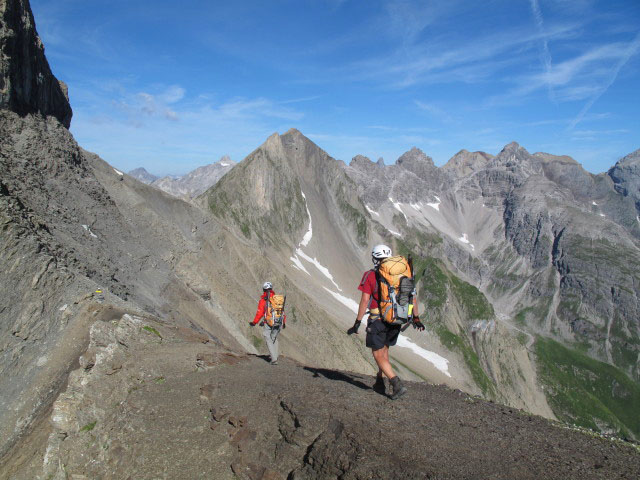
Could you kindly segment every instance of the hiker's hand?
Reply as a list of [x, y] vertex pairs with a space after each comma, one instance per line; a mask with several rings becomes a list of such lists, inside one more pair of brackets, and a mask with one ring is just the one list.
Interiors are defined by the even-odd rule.
[[286, 323], [283, 323], [282, 328], [285, 329], [286, 327]]
[[351, 335], [352, 334], [358, 334], [358, 330], [360, 326], [361, 322], [362, 321], [356, 320], [353, 325], [352, 327], [347, 330], [347, 334]]
[[418, 316], [414, 316], [413, 319], [413, 327], [421, 331], [425, 330], [425, 327], [423, 323], [421, 322], [419, 317]]
[[255, 322], [254, 324], [253, 322], [249, 321], [249, 326], [251, 327], [255, 326]]

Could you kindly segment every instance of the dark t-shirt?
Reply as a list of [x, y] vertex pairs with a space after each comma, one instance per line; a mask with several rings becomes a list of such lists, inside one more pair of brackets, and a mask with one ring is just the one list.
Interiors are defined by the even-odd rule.
[[358, 290], [371, 295], [371, 298], [369, 308], [371, 309], [378, 308], [378, 287], [374, 270], [370, 270], [365, 272], [359, 285]]

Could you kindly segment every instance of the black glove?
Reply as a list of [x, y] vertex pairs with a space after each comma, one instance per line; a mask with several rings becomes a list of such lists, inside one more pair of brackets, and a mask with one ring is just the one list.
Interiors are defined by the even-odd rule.
[[418, 329], [420, 331], [426, 330], [424, 325], [420, 320], [419, 316], [415, 316], [414, 315], [412, 324], [414, 328]]
[[286, 323], [283, 323], [282, 328], [285, 329], [286, 327]]
[[347, 334], [351, 335], [352, 334], [358, 334], [358, 330], [360, 326], [361, 323], [362, 322], [356, 319], [352, 327], [347, 330]]
[[250, 328], [251, 327], [255, 326], [255, 325], [251, 320], [249, 323]]

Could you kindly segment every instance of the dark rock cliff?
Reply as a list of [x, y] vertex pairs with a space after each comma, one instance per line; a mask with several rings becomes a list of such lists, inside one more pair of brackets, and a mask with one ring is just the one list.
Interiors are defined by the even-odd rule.
[[12, 110], [22, 116], [33, 113], [56, 117], [65, 127], [69, 128], [72, 116], [72, 110], [69, 103], [66, 84], [57, 80], [52, 73], [44, 53], [44, 46], [36, 30], [34, 18], [28, 0], [0, 0], [0, 108]]

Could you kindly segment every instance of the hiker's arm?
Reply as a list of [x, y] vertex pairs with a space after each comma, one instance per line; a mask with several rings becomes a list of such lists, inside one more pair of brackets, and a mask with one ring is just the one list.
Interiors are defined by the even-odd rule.
[[425, 330], [425, 326], [424, 325], [419, 318], [418, 303], [417, 299], [415, 299], [415, 301], [412, 314], [413, 318], [411, 319], [412, 321], [413, 327], [419, 330], [419, 331], [423, 331]]
[[362, 292], [360, 301], [356, 320], [358, 321], [362, 321], [368, 307], [370, 298], [372, 296], [368, 293], [364, 292]]
[[261, 319], [264, 316], [265, 302], [264, 298], [261, 298], [259, 302], [257, 311], [255, 316], [252, 322], [250, 322], [254, 325], [256, 325]]
[[353, 334], [357, 334], [360, 325], [363, 317], [366, 312], [369, 302], [370, 294], [362, 292], [360, 303], [359, 305], [357, 317], [352, 327], [351, 327], [346, 331], [349, 335]]

